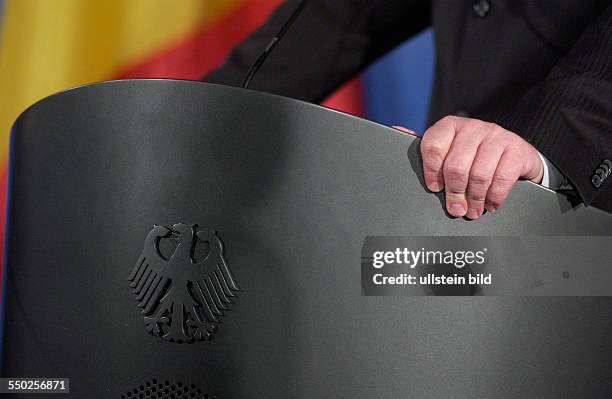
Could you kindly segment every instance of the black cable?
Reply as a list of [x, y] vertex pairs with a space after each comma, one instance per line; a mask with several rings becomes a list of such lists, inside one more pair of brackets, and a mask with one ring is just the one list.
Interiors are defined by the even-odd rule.
[[270, 53], [289, 28], [293, 23], [308, 2], [308, 0], [301, 0], [300, 2], [289, 18], [283, 25], [277, 34], [273, 37], [264, 50], [251, 66], [243, 82], [242, 87], [247, 89], [253, 78]]

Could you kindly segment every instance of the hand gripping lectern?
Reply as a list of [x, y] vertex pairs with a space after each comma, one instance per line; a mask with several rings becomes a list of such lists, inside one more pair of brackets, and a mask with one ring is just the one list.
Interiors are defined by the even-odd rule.
[[[502, 210], [473, 222], [447, 217], [439, 196], [422, 188], [417, 138], [372, 122], [299, 101], [254, 91], [195, 82], [163, 80], [128, 80], [94, 84], [59, 93], [34, 104], [17, 119], [12, 131], [2, 337], [2, 377], [70, 377], [70, 397], [94, 399], [123, 398], [517, 398], [611, 398], [612, 302], [606, 297], [516, 296], [468, 297], [369, 296], [362, 293], [360, 263], [365, 238], [371, 236], [423, 236], [539, 237], [564, 235], [605, 237], [612, 233], [612, 214], [571, 204], [563, 197], [531, 183], [519, 182]], [[539, 294], [550, 295], [547, 287], [564, 285], [561, 272], [544, 259], [529, 265], [541, 281]], [[609, 287], [609, 274], [585, 276], [584, 286]], [[549, 254], [577, 252], [570, 241]], [[21, 397], [64, 397], [55, 393]], [[580, 262], [570, 275], [580, 277]]]

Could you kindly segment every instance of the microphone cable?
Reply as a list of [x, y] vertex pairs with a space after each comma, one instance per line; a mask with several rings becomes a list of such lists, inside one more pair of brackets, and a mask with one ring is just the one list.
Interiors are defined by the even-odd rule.
[[267, 58], [276, 45], [280, 40], [299, 15], [308, 2], [308, 0], [301, 0], [296, 8], [290, 16], [285, 22], [279, 31], [271, 40], [263, 51], [251, 66], [243, 82], [242, 87], [244, 88], [248, 88], [255, 75]]

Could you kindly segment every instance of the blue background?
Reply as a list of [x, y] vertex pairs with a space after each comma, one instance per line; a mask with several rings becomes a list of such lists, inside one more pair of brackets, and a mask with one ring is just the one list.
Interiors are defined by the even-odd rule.
[[364, 91], [366, 117], [386, 125], [401, 125], [421, 133], [425, 131], [434, 67], [433, 35], [431, 29], [427, 29], [395, 49], [367, 69], [364, 74]]

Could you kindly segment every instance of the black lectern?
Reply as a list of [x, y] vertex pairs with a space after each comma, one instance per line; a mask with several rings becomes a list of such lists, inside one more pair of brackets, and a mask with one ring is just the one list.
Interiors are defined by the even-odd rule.
[[[195, 82], [160, 80], [102, 82], [56, 94], [32, 106], [16, 121], [12, 133], [4, 302], [2, 377], [70, 377], [70, 396], [77, 398], [478, 398], [590, 398], [611, 396], [612, 302], [605, 297], [401, 297], [361, 295], [360, 255], [366, 236], [503, 236], [518, 237], [567, 235], [604, 237], [612, 233], [612, 215], [588, 207], [572, 207], [565, 198], [531, 183], [519, 183], [502, 210], [473, 222], [445, 216], [439, 197], [425, 191], [420, 180], [417, 139], [390, 128], [310, 104], [258, 92]], [[544, 260], [533, 266], [544, 281], [562, 273]]]

